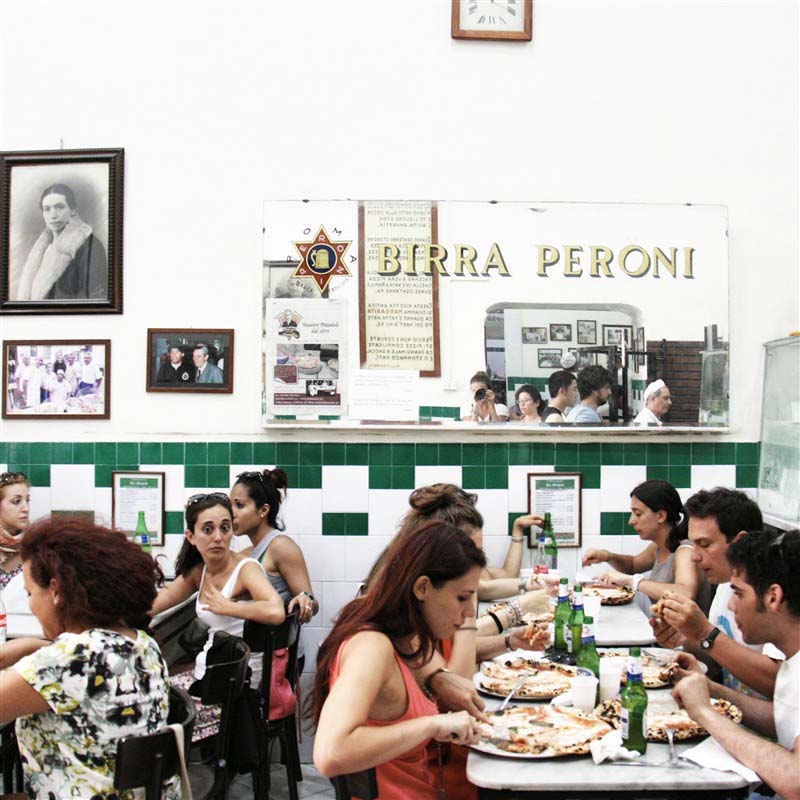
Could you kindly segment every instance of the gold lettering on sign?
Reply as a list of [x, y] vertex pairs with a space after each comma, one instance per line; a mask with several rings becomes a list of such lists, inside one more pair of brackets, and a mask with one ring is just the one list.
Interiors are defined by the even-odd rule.
[[669, 248], [671, 252], [671, 257], [667, 256], [662, 249], [658, 247], [654, 247], [653, 278], [660, 278], [659, 271], [659, 266], [663, 266], [665, 270], [669, 272], [674, 277], [676, 277], [676, 270], [677, 248], [673, 247]]
[[448, 274], [446, 269], [442, 262], [447, 258], [447, 252], [445, 248], [438, 244], [425, 244], [425, 255], [424, 274], [431, 275], [435, 266], [438, 274], [447, 276]]
[[547, 277], [547, 269], [558, 263], [560, 256], [557, 248], [547, 245], [539, 245], [538, 270], [538, 275], [542, 277]]
[[[619, 263], [620, 267], [625, 273], [631, 277], [642, 277], [649, 271], [651, 262], [649, 254], [641, 247], [637, 245], [628, 245], [620, 251], [619, 258]], [[641, 262], [637, 269], [629, 269], [627, 263], [628, 256], [632, 253], [638, 253], [641, 257]]]
[[605, 277], [614, 278], [610, 266], [610, 261], [613, 260], [613, 252], [609, 247], [592, 245], [590, 248], [590, 255], [591, 259], [590, 272], [590, 277], [600, 277], [600, 269], [602, 268]]
[[482, 275], [488, 275], [490, 269], [497, 269], [499, 275], [506, 276], [510, 275], [506, 266], [500, 249], [497, 243], [493, 243], [483, 270]]
[[[565, 261], [565, 266], [564, 273], [565, 277], [580, 277], [584, 270], [580, 266], [580, 259], [578, 254], [584, 251], [582, 247], [575, 245], [564, 245]], [[577, 265], [578, 269], [574, 269]]]
[[694, 248], [686, 247], [684, 250], [684, 278], [690, 279], [694, 279], [693, 270], [693, 258]]
[[456, 262], [455, 269], [453, 274], [457, 276], [463, 276], [465, 266], [471, 275], [476, 276], [478, 275], [474, 262], [477, 256], [477, 252], [475, 248], [470, 245], [457, 244], [454, 246]]
[[400, 271], [401, 265], [398, 259], [399, 253], [399, 248], [393, 244], [381, 243], [377, 245], [378, 253], [378, 272], [382, 275], [397, 275]]

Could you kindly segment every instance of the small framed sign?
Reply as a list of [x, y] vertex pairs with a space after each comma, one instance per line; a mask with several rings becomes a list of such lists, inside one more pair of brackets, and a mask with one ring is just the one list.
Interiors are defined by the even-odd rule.
[[164, 545], [165, 472], [126, 471], [112, 471], [112, 528], [133, 535], [139, 523], [140, 514], [143, 514], [149, 540], [151, 545], [160, 546]]
[[[550, 513], [554, 533], [559, 547], [581, 547], [581, 507], [582, 473], [559, 473], [528, 473], [528, 514], [535, 513], [543, 516], [546, 512]], [[530, 539], [529, 531], [529, 547], [534, 546]]]

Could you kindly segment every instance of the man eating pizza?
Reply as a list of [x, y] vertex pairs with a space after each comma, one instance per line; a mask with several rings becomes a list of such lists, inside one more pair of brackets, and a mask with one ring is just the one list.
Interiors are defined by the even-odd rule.
[[[730, 688], [771, 698], [782, 654], [771, 644], [747, 646], [728, 606], [731, 595], [731, 566], [726, 554], [729, 544], [748, 530], [759, 530], [764, 526], [759, 506], [743, 492], [725, 488], [717, 488], [711, 491], [699, 491], [687, 500], [684, 507], [688, 520], [688, 535], [693, 544], [692, 559], [717, 589], [707, 617], [692, 600], [673, 592], [661, 602], [661, 619], [654, 617], [651, 621], [658, 643], [665, 647], [673, 648], [679, 645], [711, 667], [721, 669], [722, 683]], [[678, 654], [678, 666], [684, 669], [694, 659]]]
[[[741, 762], [752, 769], [776, 792], [786, 799], [800, 800], [800, 582], [796, 577], [800, 572], [800, 530], [777, 534], [760, 531], [744, 534], [730, 545], [727, 554], [732, 570], [730, 607], [745, 642], [751, 644], [774, 643], [787, 657], [778, 670], [772, 701], [752, 697], [710, 681], [702, 672], [695, 660], [691, 672], [676, 685], [672, 694], [696, 722], [703, 726], [716, 741]], [[744, 729], [713, 711], [709, 703], [711, 695], [730, 701], [742, 710], [745, 724], [764, 736], [777, 739], [777, 743]]]

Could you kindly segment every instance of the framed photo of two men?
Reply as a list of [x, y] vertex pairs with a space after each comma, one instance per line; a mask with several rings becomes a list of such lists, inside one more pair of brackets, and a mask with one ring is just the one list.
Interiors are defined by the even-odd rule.
[[0, 314], [122, 313], [122, 285], [124, 149], [107, 149], [12, 152], [0, 152]]
[[234, 329], [190, 329], [174, 328], [154, 329], [147, 330], [147, 392], [164, 392], [233, 393]]

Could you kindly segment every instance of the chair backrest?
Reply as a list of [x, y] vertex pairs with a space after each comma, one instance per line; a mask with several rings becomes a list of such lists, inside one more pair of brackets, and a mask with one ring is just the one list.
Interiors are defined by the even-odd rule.
[[172, 730], [168, 729], [147, 735], [123, 737], [117, 744], [114, 788], [121, 790], [125, 790], [146, 787], [146, 800], [159, 800], [162, 795], [162, 785], [164, 780], [179, 773], [179, 757], [175, 736]]
[[288, 660], [286, 676], [291, 686], [295, 687], [296, 679], [297, 651], [298, 647], [300, 626], [298, 613], [295, 609], [280, 625], [272, 626], [247, 620], [244, 624], [243, 639], [253, 653], [263, 653], [261, 687], [255, 687], [259, 690], [264, 708], [269, 708], [270, 699], [269, 694], [272, 683], [272, 676], [273, 658], [275, 651], [288, 648]]
[[335, 789], [336, 800], [351, 800], [352, 795], [365, 800], [376, 800], [378, 796], [377, 775], [374, 767], [359, 772], [338, 776], [330, 779]]
[[0, 770], [2, 774], [2, 792], [10, 795], [15, 788], [22, 788], [22, 778], [21, 763], [15, 733], [15, 722], [12, 721], [0, 726]]
[[175, 686], [171, 686], [169, 692], [169, 701], [168, 724], [178, 724], [183, 727], [184, 735], [186, 761], [188, 764], [189, 753], [196, 715], [196, 708], [193, 698], [182, 688]]

